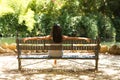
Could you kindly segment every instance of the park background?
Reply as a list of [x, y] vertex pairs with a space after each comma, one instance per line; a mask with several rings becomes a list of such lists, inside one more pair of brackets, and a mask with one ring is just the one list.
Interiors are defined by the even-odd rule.
[[17, 32], [19, 37], [23, 37], [42, 36], [49, 35], [51, 30], [51, 27], [55, 24], [53, 23], [58, 23], [62, 27], [63, 33], [64, 35], [73, 36], [77, 36], [93, 38], [99, 37], [101, 41], [101, 44], [106, 45], [102, 47], [104, 47], [108, 52], [108, 47], [114, 46], [115, 44], [114, 49], [119, 49], [120, 33], [120, 10], [119, 12], [120, 6], [120, 1], [118, 0], [0, 0], [0, 44], [3, 48], [7, 48], [5, 47], [9, 45], [7, 44], [15, 43]]
[[[120, 0], [0, 0], [0, 80], [67, 80], [120, 80], [120, 55], [112, 55], [115, 54], [120, 54]], [[30, 67], [32, 69], [28, 69], [21, 71], [23, 72], [19, 72], [18, 67], [17, 57], [16, 42], [15, 43], [17, 32], [20, 38], [22, 37], [43, 36], [50, 34], [51, 28], [54, 24], [55, 23], [57, 23], [61, 25], [63, 32], [64, 35], [73, 36], [77, 36], [93, 38], [93, 40], [97, 36], [100, 38], [101, 42], [100, 46], [99, 63], [99, 68], [97, 72], [91, 69], [93, 66], [94, 61], [78, 60], [76, 60], [80, 63], [78, 64], [64, 60], [58, 60], [57, 62], [57, 66], [53, 65], [53, 60], [48, 60], [44, 63], [41, 63], [41, 61], [37, 60], [24, 61], [25, 64], [31, 64], [33, 65], [24, 66], [26, 69], [26, 67]], [[74, 52], [79, 54], [81, 54], [80, 50], [79, 52]], [[38, 70], [33, 69], [38, 66]], [[72, 51], [68, 51], [69, 54]], [[39, 64], [34, 64], [37, 63]]]

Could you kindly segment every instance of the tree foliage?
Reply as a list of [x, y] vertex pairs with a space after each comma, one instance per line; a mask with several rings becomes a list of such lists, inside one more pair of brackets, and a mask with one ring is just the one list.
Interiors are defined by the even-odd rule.
[[119, 10], [120, 6], [120, 1], [118, 0], [0, 0], [0, 34], [3, 36], [15, 36], [16, 32], [16, 30], [20, 31], [22, 36], [31, 36], [46, 35], [50, 34], [51, 27], [55, 24], [53, 23], [59, 23], [61, 26], [63, 30], [63, 34], [65, 35], [76, 36], [81, 36], [95, 38], [96, 36], [100, 36], [103, 39], [109, 38], [119, 40], [120, 30], [119, 23], [120, 25], [120, 14]]

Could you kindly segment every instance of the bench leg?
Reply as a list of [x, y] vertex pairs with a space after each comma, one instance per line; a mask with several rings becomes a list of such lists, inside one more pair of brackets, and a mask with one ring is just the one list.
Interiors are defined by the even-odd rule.
[[95, 70], [98, 71], [98, 59], [96, 59], [95, 62]]
[[56, 65], [57, 64], [57, 60], [55, 59], [54, 61], [54, 65]]
[[18, 70], [21, 70], [21, 59], [18, 58]]

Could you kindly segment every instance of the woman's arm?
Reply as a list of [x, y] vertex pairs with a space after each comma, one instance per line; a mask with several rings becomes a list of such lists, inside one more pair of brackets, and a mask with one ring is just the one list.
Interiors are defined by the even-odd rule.
[[89, 38], [81, 37], [75, 37], [63, 36], [63, 40], [87, 40], [85, 41], [90, 42], [90, 39]]
[[23, 38], [23, 40], [24, 42], [28, 40], [47, 40], [51, 39], [51, 36], [49, 34], [48, 36], [36, 37], [31, 37]]

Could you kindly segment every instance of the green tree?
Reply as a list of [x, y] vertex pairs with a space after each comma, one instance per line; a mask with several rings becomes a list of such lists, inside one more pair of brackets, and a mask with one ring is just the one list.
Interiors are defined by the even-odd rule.
[[21, 31], [21, 35], [24, 36], [31, 36], [46, 35], [50, 34], [51, 27], [55, 24], [53, 23], [59, 23], [61, 26], [63, 30], [63, 34], [65, 35], [76, 36], [81, 36], [94, 38], [97, 36], [99, 36], [105, 40], [108, 38], [115, 39], [115, 35], [116, 36], [116, 40], [119, 40], [120, 31], [119, 30], [120, 13], [119, 15], [120, 1], [118, 0], [91, 0], [93, 1], [89, 0], [18, 0], [0, 0], [0, 31], [2, 35], [7, 36], [9, 32], [10, 33], [12, 34], [8, 36], [14, 36], [16, 31], [16, 30]]

